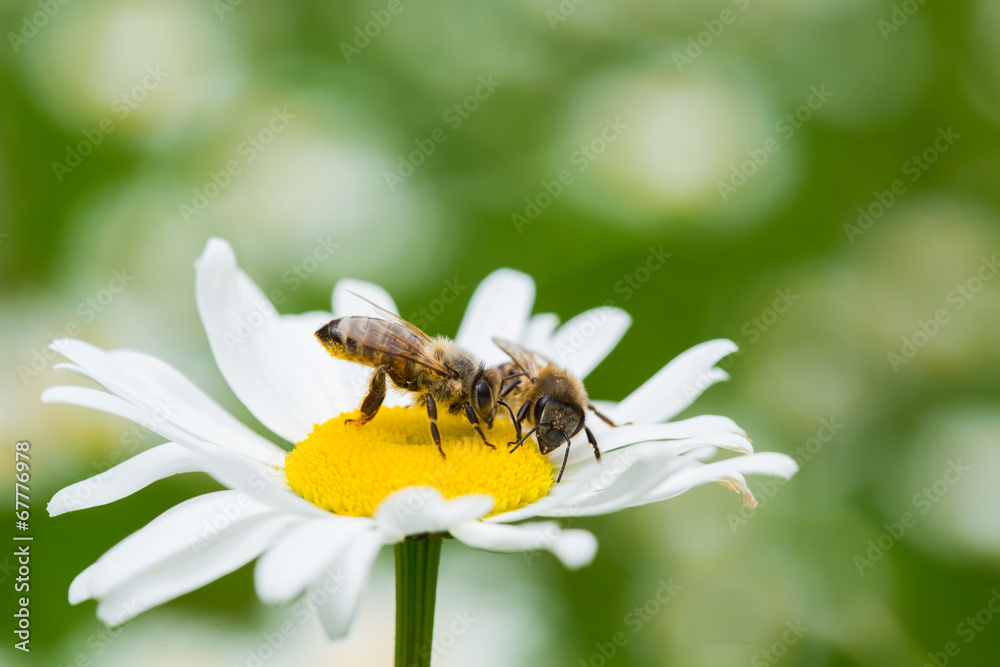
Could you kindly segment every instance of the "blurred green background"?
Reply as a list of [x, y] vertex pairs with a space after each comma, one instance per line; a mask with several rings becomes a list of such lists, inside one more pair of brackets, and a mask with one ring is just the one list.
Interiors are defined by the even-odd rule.
[[[497, 556], [448, 545], [443, 559], [439, 632], [454, 613], [469, 611], [478, 621], [435, 664], [523, 665], [992, 665], [1000, 651], [1000, 623], [987, 606], [1000, 587], [1000, 363], [1000, 288], [995, 257], [1000, 247], [1000, 6], [993, 0], [954, 2], [847, 0], [576, 1], [271, 3], [146, 0], [6, 0], [0, 9], [0, 321], [3, 488], [13, 497], [13, 442], [32, 441], [33, 652], [21, 655], [6, 629], [0, 663], [21, 665], [242, 665], [284, 614], [255, 600], [250, 567], [109, 632], [95, 619], [93, 602], [70, 608], [65, 596], [71, 579], [116, 542], [177, 502], [218, 487], [204, 475], [175, 476], [116, 504], [49, 520], [43, 507], [54, 492], [160, 440], [122, 420], [78, 408], [40, 404], [41, 390], [70, 378], [44, 355], [47, 342], [67, 332], [104, 347], [133, 347], [163, 357], [252, 424], [215, 367], [194, 308], [192, 265], [210, 235], [230, 240], [244, 269], [288, 312], [327, 308], [332, 284], [345, 275], [375, 281], [395, 295], [403, 316], [420, 317], [429, 332], [453, 334], [477, 281], [501, 265], [527, 271], [538, 281], [537, 311], [569, 316], [610, 301], [635, 317], [626, 339], [587, 380], [592, 397], [620, 400], [679, 352], [707, 338], [730, 337], [743, 349], [727, 364], [733, 381], [713, 388], [688, 412], [726, 414], [745, 427], [758, 447], [799, 457], [802, 471], [788, 484], [752, 479], [761, 507], [742, 511], [736, 496], [713, 484], [659, 505], [579, 522], [601, 540], [597, 561], [581, 572], [567, 573], [551, 557]], [[393, 614], [391, 553], [385, 552], [352, 638], [332, 647], [311, 627], [269, 660], [268, 665], [390, 664]], [[636, 614], [670, 581], [682, 588], [667, 604]], [[13, 586], [10, 542], [0, 557], [5, 606]], [[441, 309], [434, 300], [457, 284], [458, 301]], [[656, 271], [644, 269], [656, 253], [671, 254]], [[312, 261], [317, 248], [333, 245], [328, 261]], [[5, 535], [15, 519], [4, 502]]]

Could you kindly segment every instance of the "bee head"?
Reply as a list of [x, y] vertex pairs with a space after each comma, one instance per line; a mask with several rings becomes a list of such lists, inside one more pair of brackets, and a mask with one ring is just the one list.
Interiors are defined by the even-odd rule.
[[553, 398], [553, 394], [545, 394], [536, 401], [533, 410], [533, 416], [537, 426], [536, 437], [541, 453], [546, 454], [556, 449], [578, 433], [583, 426], [585, 416], [582, 410]]
[[488, 428], [492, 428], [497, 409], [497, 401], [499, 397], [499, 390], [501, 379], [501, 373], [496, 367], [482, 368], [474, 380], [471, 392], [471, 403], [478, 418], [484, 422]]

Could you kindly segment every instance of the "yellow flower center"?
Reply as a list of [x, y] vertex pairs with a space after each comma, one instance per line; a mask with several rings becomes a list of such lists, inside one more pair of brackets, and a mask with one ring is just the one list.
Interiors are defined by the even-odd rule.
[[346, 419], [356, 418], [359, 413], [345, 414], [318, 425], [286, 458], [287, 479], [294, 492], [316, 505], [339, 515], [371, 517], [382, 500], [392, 492], [410, 486], [430, 486], [439, 489], [447, 499], [467, 494], [490, 494], [496, 502], [492, 515], [522, 507], [546, 495], [553, 480], [553, 465], [530, 440], [511, 454], [505, 444], [515, 439], [515, 429], [508, 421], [497, 419], [492, 430], [483, 430], [496, 451], [486, 446], [464, 415], [440, 414], [437, 422], [446, 459], [441, 456], [431, 437], [426, 410], [398, 407], [381, 409], [373, 420], [363, 426], [346, 423]]

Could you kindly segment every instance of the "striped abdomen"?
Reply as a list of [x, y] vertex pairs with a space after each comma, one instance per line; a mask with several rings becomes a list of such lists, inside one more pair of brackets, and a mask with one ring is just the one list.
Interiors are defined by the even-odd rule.
[[416, 336], [403, 324], [388, 320], [361, 316], [348, 316], [333, 320], [318, 330], [315, 335], [328, 351], [337, 358], [374, 367], [388, 366], [389, 375], [397, 386], [404, 389], [417, 380], [418, 366], [408, 359], [414, 350], [424, 350], [424, 342]]

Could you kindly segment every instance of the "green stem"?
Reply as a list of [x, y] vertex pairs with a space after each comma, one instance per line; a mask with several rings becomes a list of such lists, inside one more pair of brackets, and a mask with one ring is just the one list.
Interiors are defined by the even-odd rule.
[[429, 667], [431, 663], [431, 650], [438, 570], [442, 541], [442, 535], [414, 538], [409, 538], [395, 546], [396, 582], [396, 620], [395, 667]]

